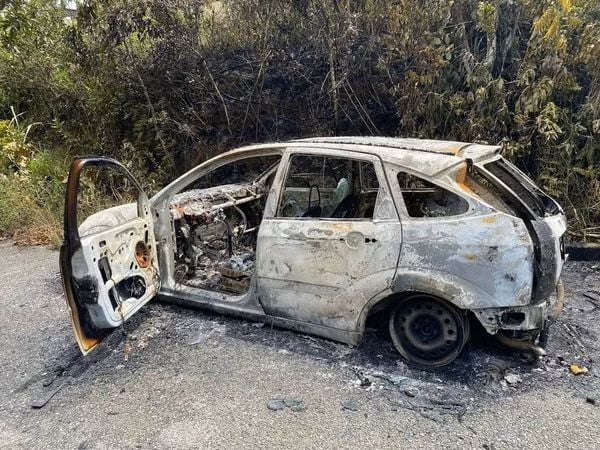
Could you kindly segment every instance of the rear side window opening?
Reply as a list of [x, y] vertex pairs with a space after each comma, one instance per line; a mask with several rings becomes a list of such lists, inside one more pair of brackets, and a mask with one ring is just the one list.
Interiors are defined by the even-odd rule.
[[465, 213], [469, 210], [469, 206], [468, 202], [458, 195], [428, 181], [414, 175], [404, 172], [399, 172], [397, 176], [398, 182], [409, 217], [444, 217], [461, 215]]

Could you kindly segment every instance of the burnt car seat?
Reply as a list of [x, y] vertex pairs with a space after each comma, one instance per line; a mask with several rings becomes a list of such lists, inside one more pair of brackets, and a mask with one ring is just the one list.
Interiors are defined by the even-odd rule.
[[337, 206], [330, 217], [335, 218], [345, 218], [354, 217], [355, 213], [360, 201], [360, 196], [352, 194], [345, 197]]

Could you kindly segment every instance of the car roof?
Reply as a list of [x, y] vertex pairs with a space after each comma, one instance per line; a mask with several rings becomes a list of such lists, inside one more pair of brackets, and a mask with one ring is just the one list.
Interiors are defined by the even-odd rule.
[[168, 196], [171, 192], [180, 190], [195, 178], [197, 172], [204, 170], [205, 164], [211, 164], [212, 159], [218, 159], [231, 162], [236, 160], [256, 156], [264, 156], [279, 153], [284, 149], [301, 150], [326, 154], [328, 150], [332, 149], [365, 154], [375, 155], [383, 161], [429, 177], [433, 177], [469, 160], [476, 162], [490, 159], [499, 153], [501, 146], [448, 141], [405, 138], [379, 137], [362, 137], [345, 136], [341, 137], [317, 137], [270, 143], [248, 145], [223, 153], [197, 166], [181, 176], [156, 194], [151, 200], [154, 203]]
[[499, 153], [501, 147], [497, 145], [478, 144], [453, 141], [390, 137], [342, 136], [338, 137], [316, 137], [299, 139], [273, 144], [256, 145], [242, 148], [240, 150], [270, 146], [284, 146], [288, 148], [308, 148], [312, 150], [323, 149], [333, 149], [372, 154], [378, 156], [383, 160], [429, 176], [433, 176], [468, 160], [475, 162], [488, 159]]

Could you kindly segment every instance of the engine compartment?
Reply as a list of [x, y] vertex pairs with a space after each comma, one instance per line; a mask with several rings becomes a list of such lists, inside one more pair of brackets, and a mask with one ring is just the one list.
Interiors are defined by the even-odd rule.
[[204, 189], [194, 189], [183, 192], [174, 196], [170, 204], [170, 208], [176, 245], [175, 256], [175, 282], [190, 286], [236, 295], [242, 295], [248, 291], [255, 267], [256, 240], [265, 205], [268, 187], [257, 183], [233, 184]]

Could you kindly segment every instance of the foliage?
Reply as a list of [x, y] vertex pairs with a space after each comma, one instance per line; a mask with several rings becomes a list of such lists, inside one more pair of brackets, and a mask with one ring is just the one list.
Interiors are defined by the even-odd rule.
[[32, 125], [22, 130], [16, 116], [10, 121], [0, 121], [0, 191], [0, 231], [11, 234], [21, 243], [43, 243], [57, 245], [61, 237], [60, 231], [61, 215], [64, 193], [63, 185], [68, 159], [58, 152], [39, 151], [26, 140]]
[[71, 19], [57, 3], [40, 0], [0, 1], [0, 117], [13, 118], [12, 108], [30, 123], [40, 122], [30, 130], [29, 139], [50, 155], [104, 153], [124, 161], [149, 191], [210, 156], [241, 143], [335, 134], [397, 135], [503, 144], [504, 152], [567, 208], [571, 236], [584, 240], [600, 237], [600, 3], [589, 0], [330, 0], [234, 0], [100, 0], [83, 2]]

